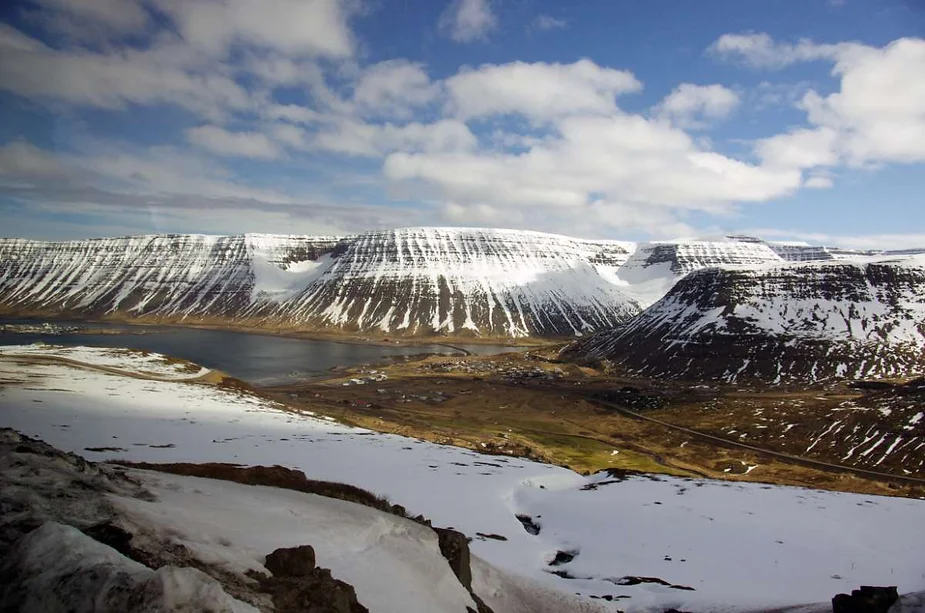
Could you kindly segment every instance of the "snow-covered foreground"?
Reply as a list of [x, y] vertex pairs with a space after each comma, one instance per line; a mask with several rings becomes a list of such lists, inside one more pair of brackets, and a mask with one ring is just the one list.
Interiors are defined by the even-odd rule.
[[196, 379], [210, 373], [210, 368], [198, 367], [186, 361], [172, 359], [162, 354], [117, 348], [88, 347], [84, 346], [67, 347], [37, 343], [29, 345], [0, 346], [0, 357], [14, 357], [19, 356], [45, 358], [53, 358], [105, 368], [114, 369], [128, 374], [179, 381]]
[[[388, 496], [414, 514], [423, 513], [438, 526], [453, 527], [473, 537], [472, 552], [501, 569], [545, 582], [566, 593], [625, 596], [610, 605], [628, 611], [661, 611], [669, 607], [699, 611], [750, 610], [829, 601], [834, 594], [864, 585], [898, 585], [901, 592], [925, 590], [925, 533], [920, 529], [925, 502], [770, 486], [668, 478], [633, 477], [619, 483], [601, 476], [586, 478], [564, 469], [513, 458], [480, 455], [470, 451], [341, 426], [313, 416], [292, 414], [263, 399], [187, 382], [147, 381], [49, 363], [34, 364], [0, 358], [0, 426], [8, 426], [94, 460], [117, 458], [157, 462], [233, 462], [248, 465], [280, 465], [303, 470], [309, 477], [350, 483]], [[654, 583], [622, 585], [628, 577], [656, 577], [691, 591]], [[538, 534], [527, 533], [516, 515], [528, 515], [541, 528]], [[575, 559], [553, 567], [547, 566], [559, 550], [570, 552]], [[473, 573], [486, 584], [492, 571], [475, 564]], [[477, 537], [477, 533], [502, 535], [506, 540]], [[575, 579], [560, 578], [548, 571], [562, 571]], [[227, 500], [210, 508], [228, 508]]]

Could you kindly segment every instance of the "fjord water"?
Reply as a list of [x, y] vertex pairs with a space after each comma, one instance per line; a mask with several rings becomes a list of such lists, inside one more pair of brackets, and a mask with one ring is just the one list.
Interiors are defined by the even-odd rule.
[[[303, 378], [318, 376], [337, 366], [356, 366], [362, 364], [382, 364], [394, 358], [425, 353], [446, 354], [458, 353], [458, 348], [474, 354], [493, 354], [517, 350], [521, 348], [500, 345], [436, 344], [405, 346], [337, 342], [333, 341], [300, 339], [231, 331], [198, 329], [168, 326], [142, 326], [64, 321], [50, 321], [55, 325], [86, 328], [77, 333], [22, 333], [0, 332], [0, 345], [27, 344], [39, 342], [69, 346], [123, 347], [160, 353], [192, 361], [207, 367], [216, 369], [256, 385], [282, 384]], [[37, 325], [45, 322], [32, 320], [0, 320], [2, 324]]]

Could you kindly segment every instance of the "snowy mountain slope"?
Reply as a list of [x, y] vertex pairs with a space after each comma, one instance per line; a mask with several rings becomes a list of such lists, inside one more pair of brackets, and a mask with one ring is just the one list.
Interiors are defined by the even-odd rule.
[[757, 266], [770, 263], [782, 263], [782, 258], [763, 242], [727, 239], [703, 241], [699, 240], [641, 244], [620, 268], [615, 271], [615, 282], [619, 284], [644, 307], [651, 305], [667, 293], [676, 282], [690, 272], [712, 266]]
[[295, 329], [329, 329], [405, 335], [462, 334], [481, 336], [577, 335], [618, 324], [638, 312], [638, 305], [598, 272], [616, 269], [629, 256], [633, 244], [614, 241], [588, 241], [532, 232], [483, 229], [419, 228], [370, 233], [346, 238], [246, 235], [223, 237], [192, 235], [152, 236], [51, 243], [13, 239], [0, 240], [0, 308], [8, 314], [25, 314], [134, 317], [173, 322], [212, 322]]
[[755, 379], [771, 382], [912, 375], [925, 372], [925, 257], [919, 256], [798, 264], [771, 265], [753, 269], [708, 268], [687, 275], [662, 299], [619, 330], [593, 336], [568, 349], [567, 355], [584, 359], [610, 358], [632, 371], [651, 376], [736, 381]]
[[629, 253], [621, 244], [581, 241], [561, 236], [512, 230], [433, 228], [418, 228], [366, 233], [345, 242], [323, 274], [292, 301], [282, 305], [271, 316], [287, 321], [319, 321], [319, 325], [412, 334], [463, 333], [493, 336], [576, 335], [618, 324], [639, 311], [635, 303], [600, 275], [594, 266], [614, 266]]
[[[248, 235], [222, 237], [201, 235], [153, 235], [146, 236], [51, 243], [13, 239], [0, 239], [0, 303], [6, 312], [35, 312], [51, 314], [151, 316], [176, 320], [207, 316], [241, 317], [254, 309], [256, 293], [278, 293], [287, 268], [297, 268], [298, 263], [316, 260], [334, 248], [338, 239], [328, 237]], [[297, 277], [302, 271], [290, 275]]]
[[[247, 465], [281, 465], [303, 470], [309, 477], [356, 484], [430, 518], [437, 526], [451, 526], [471, 536], [497, 534], [507, 540], [479, 537], [470, 544], [475, 554], [500, 571], [473, 563], [474, 587], [498, 613], [520, 613], [503, 583], [506, 577], [518, 584], [538, 582], [565, 599], [567, 594], [619, 598], [615, 602], [595, 601], [623, 611], [756, 611], [822, 602], [862, 584], [899, 585], [902, 593], [925, 590], [920, 564], [925, 535], [919, 528], [924, 501], [719, 481], [601, 474], [587, 478], [564, 469], [509, 457], [487, 456], [456, 448], [341, 426], [306, 414], [294, 414], [258, 397], [185, 382], [150, 382], [49, 364], [25, 365], [0, 358], [0, 376], [7, 383], [0, 391], [0, 423], [95, 459], [119, 458], [155, 462], [231, 462]], [[211, 522], [200, 532], [210, 549], [226, 537], [249, 556], [247, 543], [262, 536], [227, 532]], [[529, 516], [539, 529], [537, 534], [527, 532], [515, 515]], [[575, 557], [551, 567], [560, 550]], [[184, 488], [177, 498], [195, 499], [194, 488]], [[656, 577], [668, 584], [635, 581], [634, 577]], [[575, 606], [549, 607], [549, 611], [573, 611]]]

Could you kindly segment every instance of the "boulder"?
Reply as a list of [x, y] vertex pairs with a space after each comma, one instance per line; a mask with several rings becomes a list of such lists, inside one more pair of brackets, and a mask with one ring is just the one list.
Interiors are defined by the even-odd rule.
[[858, 590], [853, 590], [851, 594], [839, 594], [832, 598], [833, 613], [887, 613], [891, 606], [897, 602], [899, 598], [898, 591], [896, 586], [883, 587], [861, 586]]
[[298, 547], [277, 549], [266, 557], [264, 566], [276, 577], [305, 577], [311, 575], [316, 566], [314, 549], [309, 545], [303, 545]]

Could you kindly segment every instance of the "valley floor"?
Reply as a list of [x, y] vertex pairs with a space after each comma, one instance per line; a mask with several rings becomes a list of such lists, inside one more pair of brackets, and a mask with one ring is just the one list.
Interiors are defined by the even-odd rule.
[[[699, 452], [690, 462], [661, 460], [679, 476], [628, 474], [617, 470], [584, 476], [565, 468], [512, 456], [523, 436], [489, 421], [488, 413], [451, 415], [458, 422], [470, 417], [498, 436], [494, 455], [338, 423], [332, 408], [344, 399], [333, 392], [365, 393], [371, 406], [377, 397], [395, 397], [395, 407], [429, 401], [397, 402], [396, 376], [360, 385], [329, 381], [321, 389], [277, 392], [295, 404], [284, 404], [243, 388], [182, 379], [192, 372], [127, 355], [121, 368], [131, 373], [157, 371], [158, 381], [15, 355], [9, 348], [0, 361], [0, 424], [90, 459], [153, 462], [228, 462], [243, 465], [280, 465], [304, 471], [309, 478], [353, 484], [389, 498], [409, 511], [471, 536], [473, 553], [502, 572], [565, 594], [580, 594], [585, 602], [627, 611], [662, 611], [670, 607], [692, 611], [754, 611], [824, 603], [806, 610], [826, 610], [831, 596], [862, 585], [898, 585], [902, 593], [925, 591], [921, 553], [925, 548], [925, 534], [919, 528], [925, 502], [908, 498], [853, 494], [693, 477], [693, 473], [730, 475], [718, 463], [742, 463], [737, 456], [718, 458], [709, 473]], [[237, 527], [217, 529], [205, 509], [227, 509], [238, 495], [193, 485], [180, 505], [198, 511], [211, 530], [186, 526], [174, 537], [219, 556], [231, 545], [240, 564], [260, 564], [243, 539], [258, 521], [274, 524], [272, 517], [243, 519]], [[648, 449], [616, 444], [593, 433], [553, 432], [551, 425], [538, 439], [553, 441], [538, 456], [564, 447], [560, 439], [597, 441], [602, 447], [579, 448], [574, 465], [584, 461], [588, 470], [606, 466], [644, 468], [660, 459]], [[474, 383], [485, 384], [480, 401], [489, 409], [532, 420], [527, 405], [506, 406], [508, 386], [469, 379], [469, 395], [449, 384], [450, 373], [428, 373], [429, 396], [475, 397]], [[171, 517], [165, 509], [186, 489], [163, 488], [161, 517]], [[363, 419], [391, 416], [383, 400]], [[747, 463], [743, 473], [752, 478], [765, 465]], [[492, 584], [491, 571], [476, 567], [484, 586]], [[444, 367], [431, 359], [417, 366], [433, 371]], [[607, 422], [615, 432], [635, 420]], [[372, 610], [394, 610], [382, 603], [365, 603]], [[559, 407], [578, 402], [562, 392]], [[80, 361], [101, 364], [92, 352]], [[852, 477], [838, 474], [825, 487]], [[793, 480], [809, 479], [804, 472], [794, 472]], [[488, 440], [471, 441], [488, 451]], [[495, 609], [516, 611], [514, 602]], [[207, 542], [196, 541], [196, 534], [208, 534]], [[449, 398], [432, 404], [451, 406]], [[379, 372], [361, 376], [382, 379]]]
[[457, 358], [438, 356], [377, 369], [359, 368], [325, 380], [263, 389], [270, 397], [295, 407], [315, 407], [345, 423], [464, 447], [483, 452], [526, 456], [586, 473], [615, 468], [676, 475], [795, 485], [849, 492], [925, 497], [925, 390], [883, 389], [864, 391], [840, 385], [807, 390], [798, 388], [690, 384], [605, 375], [591, 369], [557, 362], [554, 351], [533, 350], [525, 353]]

